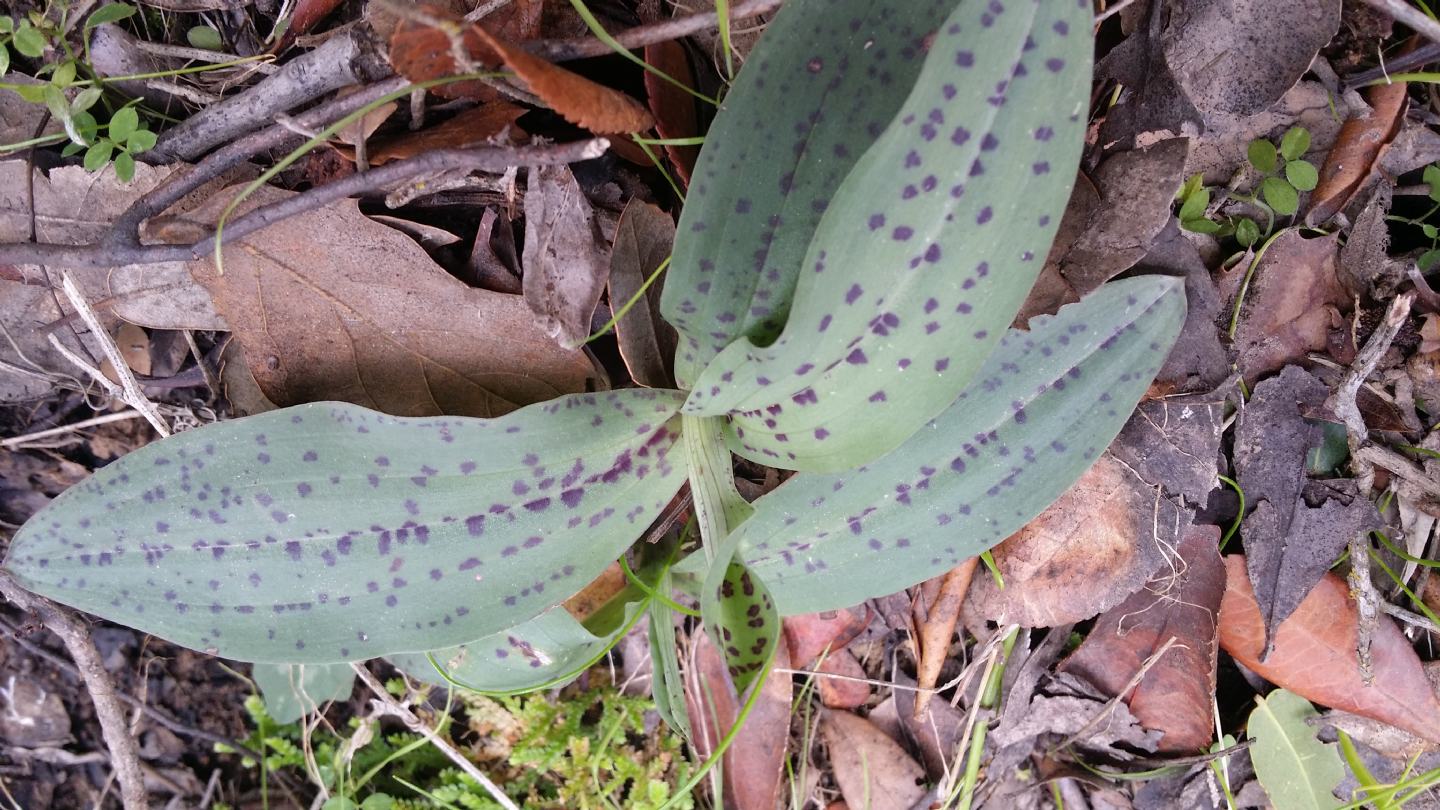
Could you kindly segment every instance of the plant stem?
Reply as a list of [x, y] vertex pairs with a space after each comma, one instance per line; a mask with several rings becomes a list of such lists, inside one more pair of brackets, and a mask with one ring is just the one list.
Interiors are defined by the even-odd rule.
[[724, 443], [720, 418], [682, 415], [682, 436], [690, 471], [689, 477], [697, 524], [701, 532], [702, 544], [707, 562], [715, 564], [715, 550], [719, 543], [753, 511], [736, 490], [730, 454]]
[[[969, 747], [958, 810], [968, 810], [972, 806], [989, 725], [988, 720], [981, 718], [976, 722]], [[1005, 665], [1017, 639], [1019, 627], [1011, 630], [1002, 643], [1001, 649], [990, 670], [980, 697], [978, 710], [989, 712], [998, 707], [1001, 697], [1000, 692], [1004, 675]]]

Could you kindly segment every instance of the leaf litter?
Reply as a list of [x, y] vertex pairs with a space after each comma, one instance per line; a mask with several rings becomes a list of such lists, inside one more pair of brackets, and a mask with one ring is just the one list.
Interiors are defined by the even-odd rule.
[[[1114, 102], [1093, 111], [1083, 170], [1040, 282], [1020, 318], [1052, 312], [1111, 278], [1154, 271], [1183, 277], [1190, 308], [1177, 349], [1113, 446], [1063, 500], [994, 549], [995, 570], [845, 610], [784, 620], [790, 668], [821, 673], [773, 676], [726, 758], [727, 805], [768, 808], [791, 789], [861, 807], [909, 807], [954, 781], [974, 722], [985, 723], [972, 656], [1004, 625], [1025, 625], [1006, 667], [1004, 703], [984, 749], [981, 807], [1042, 800], [1017, 774], [1035, 766], [1061, 790], [1100, 800], [1125, 793], [1135, 806], [1214, 806], [1221, 771], [1240, 800], [1290, 795], [1258, 747], [1280, 732], [1313, 751], [1331, 743], [1289, 692], [1324, 709], [1323, 721], [1351, 730], [1376, 775], [1401, 780], [1405, 758], [1435, 750], [1440, 704], [1424, 669], [1436, 632], [1375, 564], [1369, 591], [1342, 580], [1357, 538], [1380, 529], [1410, 557], [1364, 543], [1435, 611], [1434, 540], [1423, 528], [1440, 510], [1405, 484], [1405, 469], [1362, 470], [1348, 452], [1373, 441], [1433, 477], [1433, 442], [1437, 340], [1433, 317], [1407, 323], [1357, 396], [1369, 432], [1348, 439], [1324, 404], [1397, 293], [1430, 289], [1413, 264], [1437, 244], [1403, 187], [1431, 182], [1419, 172], [1439, 155], [1431, 99], [1415, 81], [1353, 89], [1344, 79], [1408, 32], [1356, 25], [1357, 6], [1309, 0], [1280, 7], [1258, 3], [1135, 4], [1104, 24], [1096, 89]], [[502, 199], [424, 193], [402, 212], [415, 233], [449, 233], [459, 241], [425, 249], [373, 217], [378, 197], [332, 204], [273, 226], [226, 248], [223, 274], [205, 260], [115, 267], [78, 277], [133, 370], [197, 380], [207, 402], [235, 412], [300, 402], [343, 399], [398, 414], [496, 415], [563, 392], [669, 384], [677, 337], [659, 313], [665, 274], [643, 294], [640, 288], [668, 255], [680, 202], [660, 174], [608, 160], [596, 164], [525, 170]], [[516, 81], [445, 84], [432, 91], [454, 105], [413, 121], [402, 110], [343, 153], [372, 167], [446, 148], [573, 137], [576, 126], [611, 135], [657, 129], [662, 139], [705, 134], [693, 97], [631, 66], [561, 66], [532, 55], [525, 42], [584, 33], [568, 7], [515, 0], [453, 35], [443, 28], [477, 6], [457, 1], [386, 21], [382, 3], [363, 13], [387, 39], [389, 61], [412, 81], [503, 64]], [[52, 293], [60, 268], [1, 266], [0, 400], [37, 402], [83, 385], [79, 369], [52, 349], [48, 335], [99, 358], [94, 334], [76, 341], [69, 305]], [[140, 164], [135, 182], [10, 159], [0, 164], [0, 239], [29, 240], [31, 203], [21, 191], [33, 176], [38, 242], [83, 244], [103, 237], [110, 220], [174, 170]], [[1175, 191], [1197, 173], [1212, 194], [1205, 215], [1217, 223], [1264, 219], [1247, 148], [1299, 125], [1307, 130], [1320, 184], [1253, 244], [1177, 227]], [[7, 522], [61, 490], [42, 470], [92, 460], [63, 449], [57, 461], [26, 451], [4, 467]], [[1224, 732], [1258, 746], [1166, 777], [1099, 786], [1080, 766], [1124, 771], [1215, 746], [1215, 711]], [[691, 689], [717, 698], [703, 755], [733, 723], [740, 696], [702, 632], [695, 664], [682, 662]], [[148, 223], [147, 240], [188, 242], [207, 233], [236, 190], [214, 187]], [[718, 86], [722, 73], [673, 41], [646, 46], [646, 59], [703, 91]], [[20, 434], [89, 414], [73, 397], [28, 416], [8, 410], [7, 427]], [[301, 3], [291, 35], [353, 20], [346, 2]], [[1347, 797], [1356, 776], [1341, 761], [1310, 785], [1317, 805]], [[159, 359], [187, 330], [229, 362]], [[0, 110], [16, 139], [41, 122], [6, 92]], [[691, 146], [661, 148], [683, 189], [695, 161]], [[664, 19], [644, 2], [606, 27]], [[594, 329], [634, 299], [610, 336], [588, 343]], [[823, 718], [807, 731], [795, 712], [797, 695]], [[1317, 470], [1314, 451], [1328, 442], [1341, 457]], [[787, 785], [786, 768], [804, 764], [808, 782]], [[239, 209], [288, 194], [267, 188]], [[1347, 52], [1346, 30], [1373, 38]], [[1356, 652], [1363, 634], [1371, 637], [1368, 668]], [[766, 481], [757, 465], [741, 464], [740, 475]], [[860, 111], [902, 101], [861, 98]], [[218, 393], [203, 388], [209, 374], [225, 380]], [[1266, 728], [1257, 705], [1282, 720]], [[824, 190], [826, 176], [797, 181]]]

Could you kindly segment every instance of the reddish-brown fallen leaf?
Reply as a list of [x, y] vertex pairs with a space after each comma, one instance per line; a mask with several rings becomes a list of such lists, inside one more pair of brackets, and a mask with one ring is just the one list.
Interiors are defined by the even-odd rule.
[[[740, 810], [774, 810], [781, 789], [783, 768], [790, 732], [790, 716], [793, 678], [787, 674], [771, 672], [763, 683], [753, 686], [763, 691], [724, 756], [725, 806]], [[687, 712], [700, 754], [707, 758], [734, 725], [739, 706], [733, 683], [721, 656], [705, 633], [697, 633], [692, 665], [685, 670]], [[791, 660], [783, 643], [777, 650], [775, 668], [789, 668]]]
[[835, 778], [847, 803], [851, 806], [880, 810], [910, 810], [926, 793], [919, 783], [924, 779], [924, 770], [899, 745], [869, 721], [846, 712], [826, 711], [822, 717], [820, 729], [828, 750]]
[[939, 578], [940, 582], [935, 599], [928, 605], [924, 616], [916, 616], [919, 633], [917, 639], [918, 650], [917, 681], [923, 691], [918, 693], [913, 712], [915, 717], [921, 716], [933, 695], [931, 691], [937, 684], [942, 667], [949, 656], [950, 643], [960, 615], [960, 611], [978, 562], [978, 557], [970, 557]]
[[856, 709], [866, 704], [871, 696], [871, 685], [863, 680], [867, 674], [849, 650], [840, 650], [827, 655], [819, 664], [818, 671], [825, 674], [816, 678], [822, 704], [833, 709]]
[[792, 661], [799, 667], [809, 667], [825, 650], [836, 651], [842, 649], [869, 624], [870, 614], [868, 610], [859, 613], [844, 609], [786, 617], [781, 621]]
[[975, 579], [965, 603], [966, 616], [1031, 627], [1050, 627], [1083, 620], [1115, 605], [1139, 588], [1161, 564], [1161, 544], [1172, 546], [1179, 541], [1175, 506], [1111, 455], [1105, 454], [1051, 507], [993, 549], [993, 557], [1006, 585], [1001, 590], [989, 576]]
[[1244, 558], [1238, 555], [1226, 557], [1227, 586], [1220, 613], [1219, 636], [1220, 646], [1239, 662], [1271, 682], [1316, 703], [1385, 722], [1434, 742], [1440, 742], [1440, 706], [1412, 646], [1388, 616], [1380, 615], [1371, 648], [1373, 681], [1366, 683], [1361, 673], [1356, 646], [1358, 634], [1357, 610], [1344, 579], [1328, 573], [1274, 634], [1274, 649], [1265, 661], [1259, 660], [1265, 641], [1264, 624], [1247, 575]]
[[664, 321], [660, 311], [660, 296], [662, 285], [659, 280], [642, 293], [646, 280], [669, 257], [675, 237], [675, 224], [670, 215], [638, 198], [633, 198], [621, 213], [610, 256], [608, 288], [611, 310], [616, 313], [630, 305], [628, 312], [619, 318], [615, 327], [617, 343], [622, 358], [633, 379], [640, 385], [648, 387], [673, 387], [670, 370], [678, 339], [674, 328]]
[[[446, 17], [437, 9], [426, 7], [424, 12], [453, 26], [454, 34], [474, 67], [493, 68], [503, 66], [511, 70], [534, 94], [567, 120], [598, 134], [641, 132], [651, 128], [655, 122], [644, 106], [630, 96], [592, 81], [537, 57], [511, 44], [479, 24], [471, 25]], [[406, 19], [397, 28], [390, 42], [390, 61], [397, 71], [413, 81], [425, 81], [464, 72], [465, 66], [456, 63], [452, 35], [441, 29]], [[447, 97], [490, 98], [488, 88], [481, 82], [460, 82], [434, 87], [434, 92]]]
[[[368, 161], [371, 165], [379, 165], [395, 160], [405, 159], [435, 149], [472, 147], [485, 144], [508, 129], [508, 142], [514, 144], [528, 141], [528, 134], [514, 123], [528, 110], [508, 102], [497, 100], [465, 110], [437, 125], [415, 132], [378, 140], [369, 144]], [[349, 160], [354, 160], [354, 148], [346, 145], [337, 145], [335, 149]]]
[[1143, 588], [1101, 616], [1080, 648], [1060, 668], [1084, 678], [1111, 698], [1126, 688], [1148, 659], [1172, 638], [1177, 641], [1145, 674], [1125, 699], [1135, 717], [1147, 728], [1164, 732], [1157, 749], [1167, 752], [1193, 752], [1204, 749], [1212, 739], [1212, 709], [1216, 672], [1216, 621], [1225, 587], [1225, 570], [1217, 549], [1220, 532], [1216, 526], [1191, 526], [1179, 546], [1180, 564], [1175, 570], [1165, 568]]
[[[701, 134], [698, 122], [694, 97], [669, 82], [646, 70], [644, 76], [649, 108], [655, 119], [657, 135], [665, 139], [678, 139], [694, 137]], [[687, 86], [694, 86], [694, 76], [685, 47], [675, 40], [645, 46], [644, 58], [647, 63]], [[663, 148], [673, 164], [682, 187], [688, 186], [699, 151], [699, 147], [667, 145]]]
[[1299, 362], [1310, 352], [1324, 349], [1331, 330], [1336, 323], [1344, 323], [1337, 312], [1349, 304], [1349, 295], [1340, 283], [1336, 271], [1338, 259], [1338, 234], [1311, 239], [1303, 238], [1299, 229], [1288, 229], [1272, 243], [1257, 266], [1253, 281], [1246, 295], [1234, 340], [1238, 367], [1247, 380], [1253, 382], [1293, 362]]
[[336, 8], [344, 0], [298, 0], [290, 17], [281, 44], [277, 50], [281, 50], [300, 35], [308, 32], [312, 27]]
[[[496, 416], [526, 404], [585, 389], [594, 382], [594, 368], [582, 352], [562, 350], [536, 325], [534, 316], [521, 297], [469, 288], [437, 266], [409, 236], [362, 216], [355, 201], [347, 200], [279, 222], [224, 249], [225, 274], [220, 275], [209, 260], [195, 262], [190, 269], [210, 291], [245, 352], [250, 369], [266, 396], [279, 405], [328, 400], [349, 401], [396, 415], [435, 415]], [[175, 232], [187, 238], [208, 231], [239, 187], [219, 193], [199, 208], [163, 222], [152, 221], [156, 237]], [[263, 186], [237, 209], [236, 215], [292, 193]]]
[[1365, 94], [1370, 106], [1369, 110], [1346, 121], [1320, 170], [1318, 183], [1311, 195], [1310, 207], [1305, 216], [1305, 223], [1313, 228], [1324, 224], [1345, 207], [1370, 177], [1384, 151], [1400, 132], [1408, 105], [1408, 85], [1405, 81], [1372, 86]]

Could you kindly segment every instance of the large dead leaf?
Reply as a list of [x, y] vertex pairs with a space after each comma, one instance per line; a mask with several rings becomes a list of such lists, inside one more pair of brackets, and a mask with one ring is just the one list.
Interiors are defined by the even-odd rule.
[[1149, 658], [1173, 638], [1176, 643], [1159, 658], [1124, 699], [1143, 726], [1164, 732], [1158, 744], [1159, 751], [1188, 753], [1204, 749], [1213, 738], [1212, 712], [1217, 664], [1216, 623], [1225, 585], [1225, 572], [1217, 547], [1220, 531], [1215, 527], [1191, 527], [1179, 546], [1179, 564], [1174, 570], [1164, 569], [1140, 590], [1101, 616], [1080, 648], [1061, 667], [1086, 679], [1111, 698], [1122, 693]]
[[524, 206], [526, 225], [522, 258], [524, 299], [541, 320], [541, 326], [563, 346], [574, 348], [586, 342], [590, 334], [591, 319], [608, 276], [609, 266], [598, 245], [600, 239], [592, 209], [569, 168], [562, 166], [530, 168]]
[[1337, 310], [1349, 304], [1348, 296], [1337, 279], [1338, 234], [1312, 239], [1303, 239], [1298, 228], [1285, 231], [1271, 244], [1255, 270], [1253, 280], [1243, 302], [1242, 316], [1234, 337], [1240, 371], [1252, 382], [1292, 362], [1298, 362], [1309, 352], [1325, 349], [1331, 328], [1339, 321]]
[[674, 328], [664, 321], [660, 312], [660, 294], [663, 286], [658, 279], [642, 296], [641, 290], [646, 280], [669, 256], [675, 237], [675, 222], [669, 215], [654, 206], [635, 198], [627, 204], [616, 226], [616, 233], [610, 257], [609, 288], [610, 307], [617, 313], [637, 296], [641, 296], [624, 316], [619, 319], [615, 328], [619, 351], [633, 379], [641, 385], [649, 387], [674, 387], [670, 372], [678, 337]]
[[1378, 515], [1369, 501], [1355, 493], [1352, 481], [1309, 481], [1305, 473], [1307, 453], [1323, 441], [1323, 426], [1305, 417], [1318, 411], [1328, 395], [1328, 388], [1311, 374], [1296, 366], [1288, 366], [1277, 376], [1260, 383], [1240, 416], [1235, 437], [1234, 458], [1238, 482], [1251, 511], [1242, 524], [1249, 574], [1266, 627], [1271, 631], [1295, 609], [1352, 538], [1365, 529], [1379, 527]]
[[[565, 393], [586, 390], [596, 373], [584, 354], [560, 349], [542, 332], [522, 298], [469, 288], [443, 271], [406, 235], [363, 217], [354, 201], [345, 201], [285, 220], [225, 248], [223, 275], [207, 259], [194, 265], [196, 276], [210, 289], [245, 350], [250, 369], [267, 398], [281, 405], [323, 400], [348, 401], [397, 415], [451, 414], [488, 417]], [[189, 214], [157, 224], [162, 233], [192, 236], [199, 228], [210, 228], [237, 191], [231, 188]], [[290, 195], [266, 186], [244, 202], [237, 213]]]
[[1344, 580], [1328, 572], [1287, 620], [1275, 628], [1273, 652], [1261, 661], [1266, 637], [1265, 626], [1249, 582], [1243, 556], [1226, 557], [1227, 587], [1220, 612], [1219, 644], [1232, 657], [1267, 680], [1316, 703], [1385, 722], [1433, 742], [1440, 742], [1440, 705], [1411, 644], [1387, 616], [1380, 615], [1371, 646], [1373, 680], [1368, 683], [1362, 675], [1357, 654], [1358, 625], [1357, 610]]
[[[425, 81], [466, 72], [468, 68], [508, 68], [538, 97], [567, 120], [599, 134], [640, 132], [651, 128], [654, 122], [648, 111], [636, 100], [616, 90], [596, 83], [537, 57], [509, 43], [504, 32], [493, 33], [481, 24], [468, 25], [445, 17], [442, 10], [426, 6], [425, 12], [456, 26], [456, 36], [473, 65], [457, 65], [451, 35], [439, 28], [406, 19], [400, 23], [390, 41], [390, 59], [397, 72], [416, 82]], [[494, 94], [481, 82], [461, 82], [435, 87], [435, 93], [445, 96], [490, 99]]]
[[1172, 219], [1155, 239], [1151, 251], [1137, 265], [1137, 272], [1182, 276], [1185, 280], [1186, 317], [1179, 336], [1156, 377], [1155, 386], [1163, 391], [1180, 393], [1213, 391], [1223, 383], [1230, 373], [1230, 356], [1221, 344], [1216, 326], [1221, 308], [1220, 296], [1214, 281], [1194, 242], [1181, 233], [1176, 220]]
[[1173, 505], [1155, 488], [1140, 480], [1113, 456], [1106, 454], [1048, 509], [991, 551], [1006, 585], [1000, 590], [990, 576], [977, 577], [971, 585], [964, 612], [1003, 624], [1014, 623], [1027, 627], [1048, 627], [1086, 619], [1118, 603], [1142, 585], [1162, 562], [1162, 546], [1173, 547], [1178, 541], [1180, 517]]
[[1259, 113], [1280, 98], [1308, 69], [1317, 52], [1333, 38], [1340, 24], [1341, 0], [1294, 0], [1281, 4], [1260, 0], [1191, 0], [1171, 7], [1162, 47], [1168, 66], [1192, 104], [1206, 117], [1214, 112], [1242, 115]]
[[1211, 394], [1150, 400], [1140, 404], [1111, 447], [1110, 452], [1149, 484], [1161, 486], [1166, 495], [1194, 509], [1204, 507], [1208, 493], [1218, 484], [1218, 469], [1221, 440], [1227, 415], [1224, 396]]
[[927, 792], [919, 785], [924, 778], [924, 771], [897, 743], [869, 721], [846, 712], [828, 711], [822, 717], [820, 730], [828, 750], [835, 778], [849, 807], [876, 810], [910, 810]]
[[[69, 376], [81, 373], [52, 348], [47, 336], [53, 333], [74, 350], [79, 350], [70, 328], [56, 325], [71, 310], [59, 292], [60, 269], [47, 272], [36, 266], [0, 267], [0, 361], [35, 372], [35, 376], [8, 371], [0, 372], [0, 402], [23, 400], [48, 394], [53, 384], [44, 374], [53, 373]], [[152, 328], [226, 329], [226, 323], [216, 311], [206, 290], [192, 279], [185, 263], [165, 263], [76, 272], [74, 278], [103, 320], [121, 319]], [[110, 169], [95, 175], [78, 166], [57, 168], [34, 176], [34, 224], [36, 240], [47, 243], [80, 244], [96, 241], [106, 234], [111, 221], [140, 196], [159, 185], [174, 169], [139, 164], [131, 184], [121, 184]], [[25, 160], [0, 161], [0, 242], [24, 242], [30, 239], [32, 215], [25, 178], [28, 168]]]
[[1170, 206], [1182, 182], [1189, 144], [1188, 139], [1174, 137], [1147, 148], [1122, 153], [1109, 158], [1095, 173], [1094, 181], [1102, 200], [1090, 218], [1083, 232], [1060, 262], [1060, 272], [1081, 297], [1133, 265], [1148, 253], [1152, 242], [1171, 217]]
[[861, 613], [843, 609], [834, 611], [785, 617], [781, 622], [791, 657], [797, 667], [810, 667], [822, 653], [841, 650], [868, 625], [872, 615], [868, 609]]
[[[752, 687], [762, 690], [757, 702], [724, 755], [724, 805], [735, 810], [773, 810], [780, 794], [783, 768], [789, 737], [792, 688], [792, 676], [771, 671], [764, 681]], [[700, 754], [707, 758], [734, 725], [740, 703], [723, 659], [706, 633], [696, 633], [693, 665], [685, 669], [687, 712]], [[781, 644], [777, 651], [774, 667], [790, 668], [790, 658], [786, 645]]]

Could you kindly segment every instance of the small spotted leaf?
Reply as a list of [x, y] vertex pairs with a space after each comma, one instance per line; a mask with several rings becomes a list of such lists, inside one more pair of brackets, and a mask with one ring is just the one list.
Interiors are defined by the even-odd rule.
[[676, 360], [676, 377], [686, 386], [721, 349], [742, 336], [764, 343], [774, 339], [783, 325], [804, 254], [829, 201], [843, 179], [894, 116], [919, 73], [926, 39], [943, 21], [956, 0], [789, 0], [768, 27], [727, 96], [706, 138], [682, 214], [662, 303], [664, 315], [683, 335]]
[[592, 633], [562, 607], [553, 608], [519, 625], [471, 642], [430, 653], [408, 653], [389, 656], [390, 662], [410, 676], [443, 687], [449, 683], [436, 669], [429, 656], [442, 666], [449, 679], [478, 691], [489, 693], [515, 693], [560, 686], [581, 674], [611, 647], [618, 636], [633, 627], [633, 620], [643, 603], [633, 602], [625, 606], [625, 621], [606, 634]]
[[963, 559], [994, 546], [1048, 506], [1090, 466], [1115, 437], [1164, 360], [1185, 318], [1183, 287], [1178, 278], [1150, 276], [1109, 284], [1053, 317], [1033, 319], [1031, 332], [1009, 331], [973, 383], [954, 404], [893, 453], [847, 474], [800, 474], [755, 502], [756, 513], [737, 530], [740, 557], [771, 587], [782, 616], [836, 609], [897, 591], [947, 571]]
[[241, 660], [281, 663], [330, 663], [447, 647], [495, 633], [535, 617], [580, 590], [636, 538], [679, 489], [686, 468], [676, 463], [680, 394], [671, 391], [631, 390], [566, 396], [494, 419], [396, 418], [342, 402], [304, 405], [191, 430], [132, 452], [61, 495], [21, 528], [3, 565], [27, 588], [56, 600], [186, 646]]
[[764, 582], [739, 559], [733, 559], [727, 567], [714, 567], [716, 572], [724, 570], [717, 587], [707, 583], [707, 589], [701, 601], [701, 608], [706, 628], [723, 654], [729, 672], [738, 693], [742, 694], [762, 673], [778, 642], [780, 623], [774, 600]]
[[[892, 450], [947, 407], [974, 376], [1019, 309], [1043, 263], [1069, 196], [1081, 153], [1091, 74], [1090, 3], [1023, 0], [965, 0], [935, 34], [919, 79], [899, 113], [834, 194], [806, 253], [785, 329], [773, 344], [741, 338], [724, 349], [696, 380], [684, 410], [688, 416], [729, 416], [731, 450], [765, 465], [832, 473], [871, 461]], [[850, 130], [855, 125], [832, 119], [827, 126]]]

